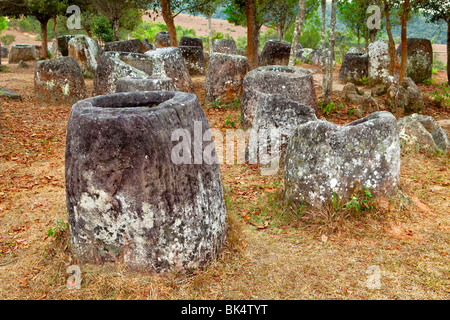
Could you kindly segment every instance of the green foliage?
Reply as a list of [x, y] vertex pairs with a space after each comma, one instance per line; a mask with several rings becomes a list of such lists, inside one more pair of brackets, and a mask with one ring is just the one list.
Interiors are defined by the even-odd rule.
[[367, 187], [363, 188], [357, 187], [351, 196], [351, 200], [347, 202], [345, 206], [347, 210], [348, 210], [350, 214], [360, 215], [362, 213], [367, 212], [374, 213], [374, 201], [371, 190], [372, 188]]
[[0, 42], [4, 45], [8, 45], [12, 44], [15, 40], [16, 37], [13, 35], [5, 35], [0, 37]]
[[56, 222], [56, 226], [52, 227], [47, 230], [47, 236], [50, 237], [55, 235], [62, 230], [67, 226], [67, 223], [62, 221], [60, 218], [57, 218]]
[[216, 98], [213, 103], [212, 102], [211, 108], [217, 108], [221, 109], [226, 107], [224, 103], [221, 102], [220, 98]]
[[[321, 36], [321, 21], [320, 16], [318, 11], [316, 10], [310, 17], [309, 19], [306, 19], [301, 31], [301, 34], [299, 38], [299, 43], [305, 48], [314, 48], [320, 44]], [[286, 33], [285, 40], [292, 43], [293, 34], [294, 30], [294, 25], [292, 25]]]
[[439, 88], [434, 91], [431, 95], [432, 96], [434, 101], [438, 103], [440, 106], [445, 108], [446, 109], [450, 108], [450, 88], [448, 84], [443, 84], [439, 86]]
[[112, 24], [109, 19], [105, 16], [103, 15], [98, 15], [94, 20], [94, 22], [92, 26], [92, 32], [97, 38], [98, 39], [103, 42], [109, 42], [113, 41], [113, 29]]
[[262, 49], [267, 41], [272, 40], [276, 40], [278, 39], [278, 35], [276, 31], [272, 29], [268, 29], [266, 32], [261, 34], [260, 37], [260, 48]]
[[323, 108], [323, 112], [328, 115], [336, 109], [336, 106], [334, 102], [332, 101], [330, 101], [328, 105], [327, 105]]
[[147, 38], [150, 43], [154, 43], [157, 33], [161, 31], [166, 31], [168, 30], [166, 25], [160, 22], [149, 22], [145, 21], [132, 33], [132, 37], [137, 38], [141, 40]]
[[359, 83], [364, 86], [368, 86], [369, 84], [369, 79], [368, 77], [364, 77], [360, 79], [359, 78]]
[[246, 50], [247, 48], [247, 37], [245, 36], [238, 36], [236, 43], [237, 48], [240, 49]]
[[188, 29], [182, 28], [181, 26], [177, 25], [176, 28], [177, 38], [178, 42], [180, 41], [183, 36], [192, 37], [197, 37], [195, 29], [192, 27]]
[[2, 31], [7, 29], [8, 25], [7, 24], [6, 17], [2, 16], [0, 16], [0, 35]]

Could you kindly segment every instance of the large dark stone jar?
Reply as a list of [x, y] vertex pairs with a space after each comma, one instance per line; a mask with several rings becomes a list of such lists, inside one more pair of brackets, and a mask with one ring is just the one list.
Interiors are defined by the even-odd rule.
[[[219, 164], [212, 139], [204, 141], [210, 134], [208, 121], [195, 95], [172, 91], [119, 93], [91, 98], [79, 102], [73, 106], [69, 120], [66, 147], [66, 194], [72, 251], [80, 262], [101, 263], [108, 261], [123, 261], [125, 265], [133, 269], [152, 271], [186, 270], [203, 266], [219, 252], [224, 241], [226, 232], [226, 213]], [[198, 161], [199, 156], [209, 153], [214, 161]], [[178, 148], [184, 140], [184, 149]]]

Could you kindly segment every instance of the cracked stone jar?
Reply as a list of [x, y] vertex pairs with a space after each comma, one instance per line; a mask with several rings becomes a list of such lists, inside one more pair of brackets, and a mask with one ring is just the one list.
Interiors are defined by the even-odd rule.
[[[97, 263], [122, 261], [129, 268], [153, 272], [188, 269], [202, 267], [218, 253], [224, 241], [226, 230], [224, 197], [218, 161], [198, 161], [198, 156], [210, 152], [214, 155], [215, 149], [206, 117], [195, 95], [179, 92], [161, 91], [157, 92], [128, 92], [95, 97], [80, 101], [73, 106], [68, 124], [65, 161], [66, 195], [72, 251], [80, 262]], [[184, 161], [174, 161], [174, 154], [177, 158], [182, 150]], [[183, 142], [183, 149], [176, 148]], [[205, 136], [211, 140], [205, 142]]]

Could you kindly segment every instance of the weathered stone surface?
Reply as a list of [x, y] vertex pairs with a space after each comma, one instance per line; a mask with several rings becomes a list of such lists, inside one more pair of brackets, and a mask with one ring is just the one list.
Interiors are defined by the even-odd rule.
[[350, 82], [354, 84], [360, 84], [361, 80], [368, 77], [368, 68], [369, 58], [367, 54], [351, 53], [347, 53], [344, 57], [339, 73], [338, 80], [339, 82], [344, 83]]
[[315, 65], [322, 65], [322, 59], [323, 55], [321, 46], [317, 46], [314, 51], [310, 54], [311, 58], [311, 60], [310, 64]]
[[[432, 74], [433, 52], [431, 41], [427, 39], [409, 38], [407, 41], [407, 69], [406, 73], [407, 77], [411, 78], [415, 83], [421, 83], [425, 80], [432, 78]], [[397, 55], [399, 56], [399, 60], [401, 60], [401, 54], [402, 50], [401, 45], [397, 49]]]
[[252, 127], [250, 133], [246, 156], [249, 164], [267, 164], [272, 163], [275, 165], [269, 169], [265, 169], [266, 173], [276, 173], [278, 170], [278, 164], [284, 160], [287, 145], [296, 128], [300, 125], [310, 121], [318, 121], [313, 109], [309, 107], [288, 99], [279, 94], [262, 94], [258, 102]]
[[29, 64], [28, 64], [22, 60], [18, 63], [18, 68], [28, 68], [29, 66]]
[[117, 79], [124, 77], [141, 77], [145, 78], [151, 76], [164, 76], [165, 74], [162, 66], [154, 62], [152, 58], [145, 54], [118, 52], [104, 52], [98, 60], [98, 66], [94, 80], [94, 95], [101, 95], [110, 94], [116, 92]]
[[368, 54], [369, 58], [368, 71], [369, 84], [373, 86], [374, 85], [382, 83], [392, 83], [393, 81], [392, 77], [389, 74], [388, 69], [390, 60], [389, 53], [389, 49], [388, 42], [384, 40], [379, 40], [372, 43], [368, 45]]
[[19, 94], [13, 90], [3, 87], [1, 87], [0, 90], [0, 96], [9, 97], [7, 98], [16, 99], [21, 99], [21, 98], [20, 94]]
[[311, 63], [312, 55], [314, 51], [313, 49], [309, 48], [302, 48], [302, 49], [298, 51], [298, 59], [303, 63]]
[[420, 115], [415, 113], [410, 116], [399, 119], [397, 122], [401, 144], [402, 151], [406, 152], [423, 150], [425, 148], [431, 151], [438, 149], [441, 151], [450, 152], [450, 144], [447, 133], [444, 129], [440, 127], [436, 120], [430, 116]]
[[345, 102], [355, 106], [364, 111], [372, 111], [377, 108], [377, 104], [375, 99], [370, 95], [359, 89], [352, 83], [347, 83], [344, 87], [342, 92], [343, 96]]
[[194, 93], [194, 86], [181, 51], [178, 47], [167, 47], [148, 51], [144, 54], [152, 58], [155, 63], [162, 65], [165, 75], [172, 79], [175, 86], [176, 90], [189, 93]]
[[105, 43], [104, 50], [105, 51], [114, 51], [125, 52], [140, 53], [144, 53], [149, 50], [140, 39], [132, 39], [130, 40], [119, 41], [109, 42]]
[[74, 103], [88, 96], [86, 87], [81, 69], [76, 60], [72, 56], [46, 60], [37, 62], [34, 77], [34, 86], [36, 99], [45, 102], [63, 102]]
[[359, 48], [359, 49], [356, 47], [352, 47], [347, 51], [347, 55], [349, 53], [355, 53], [364, 54], [366, 53], [364, 48]]
[[[261, 53], [259, 62], [260, 66], [276, 65], [280, 65], [287, 66], [289, 62], [290, 53], [291, 49], [291, 43], [284, 41], [272, 40], [268, 40], [265, 44]], [[297, 50], [297, 57], [301, 56], [300, 55], [300, 51], [302, 50], [302, 47], [299, 43]]]
[[93, 78], [97, 68], [97, 58], [99, 50], [98, 43], [95, 39], [82, 35], [78, 35], [73, 37], [69, 40], [68, 47], [68, 52], [69, 56], [73, 56], [80, 66], [84, 76], [89, 78]]
[[0, 49], [1, 51], [0, 52], [1, 58], [8, 58], [9, 52], [8, 48], [4, 47], [6, 46], [1, 46]]
[[147, 38], [144, 38], [142, 42], [144, 45], [146, 49], [145, 51], [152, 50], [154, 49], [153, 45], [150, 43], [149, 42]]
[[166, 77], [150, 76], [145, 78], [131, 77], [126, 77], [118, 79], [116, 85], [116, 92], [122, 92], [145, 91], [175, 91], [175, 88], [172, 79]]
[[206, 74], [206, 65], [204, 53], [202, 48], [198, 46], [180, 46], [179, 49], [180, 49], [185, 62], [189, 73], [191, 76], [204, 75]]
[[406, 77], [402, 79], [401, 85], [395, 84], [391, 84], [387, 90], [387, 104], [389, 108], [392, 113], [404, 114], [408, 114], [420, 112], [423, 113], [425, 107], [423, 99], [420, 90], [414, 82], [410, 78]]
[[378, 97], [382, 96], [387, 93], [387, 89], [388, 89], [390, 84], [388, 85], [383, 85], [376, 87], [372, 88], [371, 91], [371, 96], [374, 97]]
[[[195, 95], [170, 91], [155, 92], [136, 92], [120, 93], [87, 99], [74, 105], [71, 112], [67, 133], [65, 168], [67, 208], [72, 249], [79, 262], [100, 263], [120, 260], [129, 268], [155, 272], [177, 270], [182, 271], [204, 266], [219, 253], [226, 234], [226, 215], [220, 171], [212, 137], [191, 152], [191, 143], [187, 142], [188, 150], [176, 148], [187, 138], [181, 134], [178, 141], [173, 140], [173, 134], [177, 129], [195, 141], [194, 131], [200, 135], [200, 141], [209, 128], [208, 121]], [[210, 164], [193, 164], [197, 155], [211, 152], [217, 161]], [[178, 158], [180, 149], [188, 161], [179, 163]]]
[[32, 45], [22, 44], [17, 44], [12, 46], [10, 51], [9, 54], [9, 63], [18, 63], [22, 60], [25, 61], [29, 61], [36, 60], [37, 56], [36, 48]]
[[213, 43], [212, 51], [215, 53], [222, 53], [236, 55], [237, 53], [237, 49], [235, 41], [232, 39], [215, 39]]
[[251, 126], [254, 116], [257, 110], [258, 100], [262, 93], [271, 94], [280, 94], [284, 96], [288, 99], [310, 107], [314, 110], [317, 110], [317, 99], [312, 75], [310, 71], [303, 68], [292, 67], [288, 66], [267, 66], [260, 67], [251, 71], [246, 75], [244, 80], [241, 110], [241, 123], [245, 126]]
[[290, 141], [287, 151], [285, 166], [285, 198], [295, 207], [304, 204], [315, 206], [320, 206], [327, 202], [331, 202], [336, 194], [341, 199], [348, 199], [359, 185], [363, 188], [370, 188], [373, 195], [387, 195], [396, 192], [399, 180], [400, 162], [400, 145], [395, 116], [387, 112], [374, 112], [368, 116], [341, 127], [326, 121], [314, 121], [298, 126]]
[[180, 48], [182, 46], [193, 46], [200, 47], [203, 51], [203, 42], [201, 38], [197, 38], [185, 36], [183, 36], [180, 40], [179, 44]]
[[206, 102], [214, 102], [217, 98], [224, 102], [230, 102], [237, 98], [241, 98], [244, 78], [250, 68], [249, 62], [247, 58], [239, 55], [234, 55], [214, 52], [210, 56], [209, 64], [204, 83], [206, 94]]
[[162, 32], [158, 32], [155, 38], [155, 46], [154, 44], [155, 49], [160, 48], [166, 47], [170, 47], [171, 46], [170, 41], [170, 37], [168, 32], [166, 31], [160, 31]]

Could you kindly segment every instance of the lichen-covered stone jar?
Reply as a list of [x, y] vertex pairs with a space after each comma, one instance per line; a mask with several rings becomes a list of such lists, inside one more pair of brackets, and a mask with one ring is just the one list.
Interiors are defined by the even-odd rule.
[[[65, 158], [66, 194], [72, 249], [77, 259], [82, 262], [97, 263], [123, 261], [129, 268], [150, 271], [186, 270], [203, 266], [219, 252], [224, 241], [226, 230], [224, 197], [218, 161], [209, 162], [193, 161], [183, 162], [173, 161], [174, 147], [181, 142], [174, 138], [174, 133], [182, 129], [189, 145], [203, 140], [203, 144], [195, 146], [193, 154], [188, 153], [186, 159], [191, 160], [208, 149], [215, 151], [213, 140], [207, 144], [204, 138], [210, 136], [208, 121], [195, 95], [179, 92], [162, 91], [158, 92], [128, 92], [95, 97], [80, 101], [72, 107], [68, 127]], [[191, 148], [185, 148], [182, 152], [189, 152]]]

